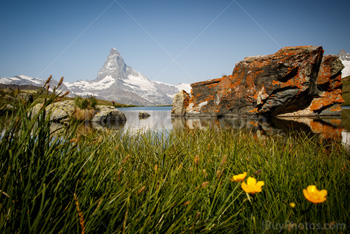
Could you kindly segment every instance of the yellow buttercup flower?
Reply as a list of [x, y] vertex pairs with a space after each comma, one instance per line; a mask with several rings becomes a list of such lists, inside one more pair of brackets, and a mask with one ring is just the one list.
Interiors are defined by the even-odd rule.
[[292, 203], [289, 203], [289, 205], [291, 208], [295, 208], [296, 204], [294, 202], [290, 202]]
[[242, 181], [246, 178], [247, 174], [245, 171], [244, 173], [236, 175], [233, 176], [230, 180], [233, 182], [238, 182]]
[[318, 190], [315, 185], [310, 185], [306, 188], [308, 189], [303, 189], [303, 193], [305, 198], [309, 201], [313, 203], [321, 203], [325, 201], [326, 201], [327, 191], [328, 190]]
[[254, 194], [262, 191], [262, 189], [261, 187], [265, 184], [263, 183], [265, 182], [261, 181], [256, 182], [256, 179], [252, 177], [248, 177], [247, 182], [248, 183], [244, 182], [241, 184], [241, 188], [247, 193], [249, 193]]

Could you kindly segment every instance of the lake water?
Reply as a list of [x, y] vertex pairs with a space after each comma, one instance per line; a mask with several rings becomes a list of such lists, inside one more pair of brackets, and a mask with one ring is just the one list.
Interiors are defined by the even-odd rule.
[[[132, 131], [132, 132], [136, 131], [159, 130], [171, 130], [173, 126], [171, 120], [171, 106], [165, 106], [161, 107], [139, 107], [121, 108], [117, 108], [125, 114], [127, 121], [123, 128], [125, 130]], [[150, 117], [143, 119], [139, 119], [139, 113], [141, 110], [150, 114]]]
[[[171, 118], [171, 106], [167, 106], [165, 107], [145, 107], [119, 108], [126, 116], [127, 120], [126, 124], [120, 129], [124, 131], [135, 132], [151, 130], [170, 130], [174, 128], [179, 129], [193, 129], [197, 128], [201, 129], [209, 127], [220, 128], [232, 128], [246, 131], [250, 131], [260, 137], [272, 135], [286, 135], [291, 132], [303, 132], [312, 135], [316, 135], [324, 139], [341, 139], [344, 144], [350, 144], [350, 107], [343, 107], [342, 117], [324, 118], [260, 118], [256, 119], [250, 118], [186, 118]], [[144, 111], [150, 114], [150, 117], [145, 119], [139, 119], [139, 111]]]

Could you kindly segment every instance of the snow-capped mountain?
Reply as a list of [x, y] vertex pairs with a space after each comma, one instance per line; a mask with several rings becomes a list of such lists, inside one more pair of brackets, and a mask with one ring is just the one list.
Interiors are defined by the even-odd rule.
[[[109, 100], [113, 100], [117, 102], [127, 104], [146, 105], [171, 104], [173, 96], [178, 92], [183, 89], [190, 93], [191, 88], [189, 84], [184, 84], [174, 85], [150, 80], [145, 76], [131, 67], [126, 65], [122, 56], [117, 50], [113, 48], [103, 66], [99, 71], [95, 80], [89, 81], [63, 82], [63, 87], [70, 91], [71, 95], [88, 96], [94, 96], [98, 98]], [[0, 78], [0, 83], [8, 84], [29, 85], [41, 86], [46, 82], [44, 80], [43, 80], [22, 75], [9, 78]]]
[[113, 100], [117, 102], [129, 104], [146, 105], [167, 104], [171, 104], [173, 95], [180, 91], [184, 86], [187, 90], [190, 90], [190, 86], [185, 85], [181, 86], [166, 84], [159, 82], [155, 82], [150, 80], [145, 76], [131, 67], [126, 65], [122, 56], [117, 50], [112, 48], [103, 67], [99, 71], [96, 79], [92, 81], [81, 81], [70, 83], [65, 81], [64, 83], [72, 93], [82, 96], [91, 95], [108, 100]]
[[178, 85], [169, 84], [157, 81], [153, 81], [154, 85], [162, 92], [166, 94], [166, 95], [172, 99], [175, 95], [177, 93], [182, 90], [184, 90], [190, 94], [191, 92], [191, 88], [190, 84], [184, 83], [176, 84]]
[[[0, 84], [12, 85], [31, 86], [36, 86], [41, 87], [45, 84], [46, 80], [44, 80], [27, 76], [25, 75], [19, 75], [17, 76], [4, 78], [0, 78]], [[51, 81], [49, 83], [50, 87], [54, 87], [58, 85], [58, 81], [51, 79]], [[68, 88], [64, 85], [61, 85], [60, 90], [65, 90]]]
[[342, 62], [345, 67], [342, 71], [342, 78], [345, 77], [350, 76], [350, 53], [347, 53], [343, 50], [341, 50], [338, 54], [338, 56]]
[[45, 81], [44, 81], [40, 79], [30, 77], [23, 75], [18, 75], [18, 76], [7, 78], [1, 78], [0, 83], [5, 84], [22, 85], [31, 85], [40, 86], [44, 85]]

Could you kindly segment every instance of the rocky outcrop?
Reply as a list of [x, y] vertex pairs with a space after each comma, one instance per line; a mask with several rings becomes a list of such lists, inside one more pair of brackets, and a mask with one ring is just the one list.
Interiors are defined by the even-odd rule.
[[98, 111], [92, 119], [91, 121], [97, 123], [102, 126], [104, 127], [111, 128], [120, 128], [120, 126], [125, 124], [127, 119], [126, 118], [124, 114], [119, 110], [113, 107], [109, 106], [97, 106]]
[[186, 113], [186, 108], [187, 108], [189, 104], [190, 96], [186, 91], [182, 90], [176, 94], [173, 99], [173, 107], [171, 111], [172, 116], [184, 116]]
[[[124, 125], [126, 121], [126, 118], [124, 114], [116, 108], [111, 106], [103, 106], [99, 105], [95, 107], [97, 110], [92, 112], [92, 114], [84, 112], [84, 109], [79, 115], [83, 116], [78, 119], [83, 120], [94, 123], [95, 125], [99, 125], [103, 127], [114, 128], [120, 128], [120, 126]], [[56, 102], [51, 104], [46, 107], [46, 112], [49, 116], [51, 121], [60, 123], [67, 122], [73, 118], [76, 119], [77, 109], [75, 105], [73, 100], [67, 100], [63, 101]], [[38, 104], [33, 107], [32, 111], [33, 117], [39, 112], [42, 107], [42, 104]]]
[[[51, 121], [56, 122], [64, 122], [69, 121], [69, 120], [73, 115], [75, 111], [75, 108], [74, 101], [70, 100], [64, 100], [66, 101], [55, 102], [51, 104], [46, 107], [46, 112], [49, 116]], [[32, 111], [33, 115], [35, 115], [39, 112], [43, 105], [44, 104], [38, 104], [34, 106]]]
[[340, 104], [344, 102], [341, 96], [341, 87], [342, 85], [340, 77], [343, 66], [338, 57], [333, 55], [323, 56], [323, 51], [322, 47], [310, 46], [299, 46], [295, 47], [286, 47], [271, 55], [248, 57], [235, 65], [232, 75], [216, 79], [191, 84], [192, 90], [188, 106], [179, 102], [174, 102], [173, 111], [185, 108], [185, 111], [176, 113], [183, 116], [213, 116], [217, 117], [226, 116], [252, 116], [256, 115], [271, 116], [305, 116], [336, 115], [340, 114]]
[[325, 55], [322, 60], [319, 72], [316, 80], [318, 95], [314, 98], [309, 106], [304, 109], [295, 112], [279, 115], [282, 116], [328, 116], [341, 115], [341, 105], [344, 101], [342, 97], [342, 89], [341, 70], [343, 69], [343, 65], [339, 59], [335, 56], [331, 55]]

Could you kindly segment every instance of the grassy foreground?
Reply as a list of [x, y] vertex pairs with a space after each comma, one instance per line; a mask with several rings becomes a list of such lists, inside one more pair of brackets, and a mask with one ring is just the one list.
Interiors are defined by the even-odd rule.
[[[115, 133], [92, 133], [77, 136], [76, 126], [72, 126], [59, 132], [50, 132], [50, 123], [43, 108], [35, 117], [30, 114], [29, 107], [24, 102], [9, 122], [2, 125], [0, 148], [0, 233], [7, 233], [268, 233], [289, 232], [308, 233], [312, 230], [319, 233], [346, 233], [350, 223], [350, 175], [349, 154], [339, 142], [320, 143], [317, 138], [310, 138], [306, 136], [292, 137], [272, 137], [262, 141], [251, 134], [232, 130], [188, 130], [154, 133], [127, 134]], [[244, 172], [265, 184], [260, 192], [253, 195], [242, 191], [241, 182], [232, 182], [231, 177]], [[328, 191], [327, 201], [315, 205], [304, 198], [303, 189], [312, 184]], [[59, 95], [51, 95], [44, 106], [54, 101]]]

